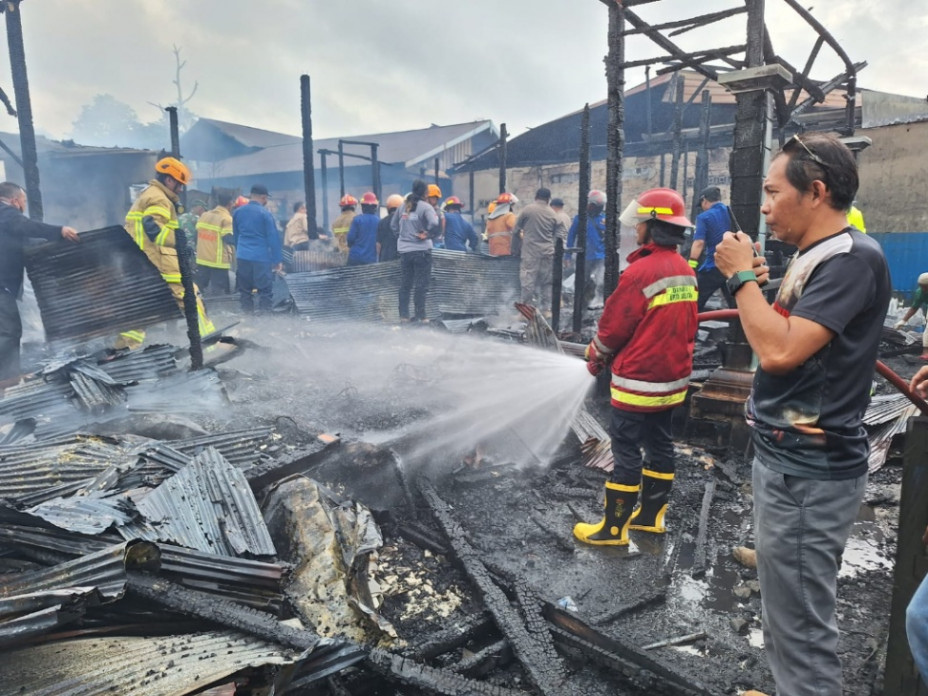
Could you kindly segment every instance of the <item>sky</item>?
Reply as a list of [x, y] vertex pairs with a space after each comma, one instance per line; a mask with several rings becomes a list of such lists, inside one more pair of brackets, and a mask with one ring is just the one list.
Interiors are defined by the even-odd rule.
[[[389, 0], [174, 0], [23, 0], [21, 6], [25, 48], [36, 131], [57, 139], [70, 137], [73, 120], [97, 94], [109, 94], [132, 107], [144, 123], [160, 118], [158, 107], [176, 101], [174, 45], [187, 63], [180, 76], [185, 97], [198, 85], [187, 106], [198, 115], [296, 135], [300, 134], [300, 74], [311, 75], [314, 137], [321, 138], [406, 130], [485, 119], [502, 124], [514, 135], [606, 98], [603, 58], [607, 52], [607, 8], [598, 0]], [[857, 82], [860, 87], [921, 97], [928, 95], [928, 3], [912, 0], [805, 0], [815, 16], [840, 41], [853, 61], [868, 61]], [[766, 0], [766, 19], [776, 51], [796, 67], [803, 66], [816, 37], [783, 0]], [[670, 21], [743, 4], [741, 0], [662, 0], [633, 9], [650, 22]], [[708, 29], [693, 31], [672, 39], [688, 50], [743, 43], [744, 14]], [[825, 47], [811, 77], [825, 81], [840, 72], [842, 63]], [[666, 53], [646, 39], [634, 37], [627, 42], [628, 61]], [[8, 53], [0, 57], [0, 85], [12, 98]], [[0, 110], [0, 131], [17, 131], [16, 120]], [[644, 80], [642, 69], [627, 73], [628, 88]]]

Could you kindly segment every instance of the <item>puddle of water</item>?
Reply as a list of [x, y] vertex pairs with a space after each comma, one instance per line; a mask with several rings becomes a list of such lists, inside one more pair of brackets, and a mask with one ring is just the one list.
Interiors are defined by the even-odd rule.
[[857, 522], [854, 527], [852, 534], [847, 543], [843, 555], [839, 578], [852, 578], [869, 571], [883, 571], [892, 569], [894, 565], [893, 560], [887, 557], [880, 547], [884, 535], [876, 524], [868, 522]]

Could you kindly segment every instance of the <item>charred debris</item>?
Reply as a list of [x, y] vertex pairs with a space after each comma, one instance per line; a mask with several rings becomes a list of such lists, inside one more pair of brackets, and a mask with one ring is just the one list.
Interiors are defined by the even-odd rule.
[[[726, 420], [679, 423], [679, 478], [665, 538], [635, 537], [629, 550], [580, 549], [569, 535], [574, 521], [593, 514], [604, 470], [611, 468], [611, 454], [595, 399], [586, 402], [550, 467], [518, 469], [479, 447], [465, 460], [413, 467], [388, 447], [306, 428], [286, 411], [298, 405], [273, 394], [282, 375], [265, 376], [267, 393], [254, 391], [255, 375], [230, 362], [190, 372], [173, 345], [155, 345], [137, 352], [102, 352], [47, 361], [43, 369], [0, 398], [0, 694], [607, 694], [729, 694], [770, 683], [759, 641], [760, 608], [755, 571], [734, 561], [730, 549], [750, 541], [749, 469], [744, 457], [720, 445]], [[855, 627], [843, 644], [864, 695], [879, 678], [887, 627], [877, 600], [860, 607], [860, 593], [888, 587], [898, 471], [875, 473], [872, 516], [860, 536], [877, 535], [869, 548], [877, 567], [862, 565], [845, 579], [842, 627]], [[467, 324], [487, 341], [525, 342], [570, 354], [582, 344], [562, 341], [531, 307], [519, 306], [525, 322], [497, 331], [474, 319]], [[883, 464], [909, 411], [896, 396], [879, 394], [868, 417]], [[714, 325], [701, 330], [696, 371], [718, 365]], [[902, 361], [911, 340], [887, 328], [884, 353]], [[252, 404], [256, 397], [279, 409], [277, 419]], [[261, 334], [289, 331], [281, 317]]]

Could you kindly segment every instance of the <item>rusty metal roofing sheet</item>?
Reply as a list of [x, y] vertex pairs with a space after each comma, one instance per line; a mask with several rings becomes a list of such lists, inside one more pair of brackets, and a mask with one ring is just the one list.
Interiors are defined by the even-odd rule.
[[128, 329], [135, 329], [182, 316], [169, 288], [155, 267], [121, 226], [114, 226], [81, 233], [79, 244], [57, 243], [28, 248], [26, 254], [26, 265], [40, 309], [47, 339], [54, 340], [112, 335]]
[[122, 527], [149, 539], [167, 541], [208, 553], [233, 556], [247, 553], [256, 556], [276, 556], [276, 551], [252, 491], [242, 472], [234, 467], [215, 449], [209, 448], [195, 456], [189, 465], [135, 503], [149, 524], [144, 526], [140, 524]]
[[232, 631], [217, 631], [194, 634], [154, 638], [126, 637], [72, 639], [18, 649], [6, 653], [4, 669], [0, 671], [0, 694], [29, 694], [33, 696], [62, 696], [79, 692], [83, 696], [181, 696], [199, 691], [229, 676], [249, 668], [291, 664], [299, 658], [299, 652]]
[[[368, 265], [334, 268], [312, 272], [288, 274], [286, 281], [299, 312], [315, 320], [330, 321], [345, 320], [398, 321], [398, 291], [401, 277], [400, 262], [396, 260]], [[519, 297], [519, 258], [495, 257], [434, 249], [431, 282], [426, 304], [426, 315], [433, 319], [443, 314], [494, 314]]]
[[117, 445], [98, 438], [75, 437], [68, 441], [51, 444], [0, 447], [0, 498], [31, 505], [76, 491], [85, 486], [91, 485], [93, 480], [112, 466], [128, 460], [126, 451]]

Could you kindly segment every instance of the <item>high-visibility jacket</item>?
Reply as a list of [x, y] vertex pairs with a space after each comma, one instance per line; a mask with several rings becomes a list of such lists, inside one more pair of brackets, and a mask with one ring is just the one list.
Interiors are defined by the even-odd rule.
[[515, 213], [509, 212], [500, 216], [486, 219], [486, 233], [490, 256], [508, 256], [518, 251], [519, 244], [513, 245], [513, 232], [516, 222]]
[[[126, 216], [125, 228], [154, 265], [158, 268], [167, 283], [181, 283], [180, 270], [176, 247], [176, 232], [178, 225], [176, 206], [179, 201], [178, 196], [157, 180], [151, 180], [149, 186], [141, 192]], [[154, 239], [150, 239], [144, 230], [143, 219], [149, 216], [154, 220], [160, 231]]]
[[352, 221], [357, 214], [354, 210], [346, 210], [339, 215], [332, 224], [332, 229], [334, 237], [338, 250], [346, 254], [348, 253], [347, 235], [350, 229]]
[[233, 233], [233, 222], [231, 212], [225, 207], [218, 204], [215, 208], [202, 214], [197, 223], [197, 251], [196, 264], [203, 266], [220, 269], [227, 269], [231, 268], [232, 252], [232, 247], [225, 238]]
[[613, 407], [629, 411], [652, 412], [670, 409], [684, 402], [692, 368], [695, 335], [697, 330], [697, 283], [695, 273], [675, 248], [648, 243], [628, 256], [630, 264], [621, 276], [618, 286], [606, 302], [593, 344], [597, 351], [606, 357], [612, 356], [611, 402]]

